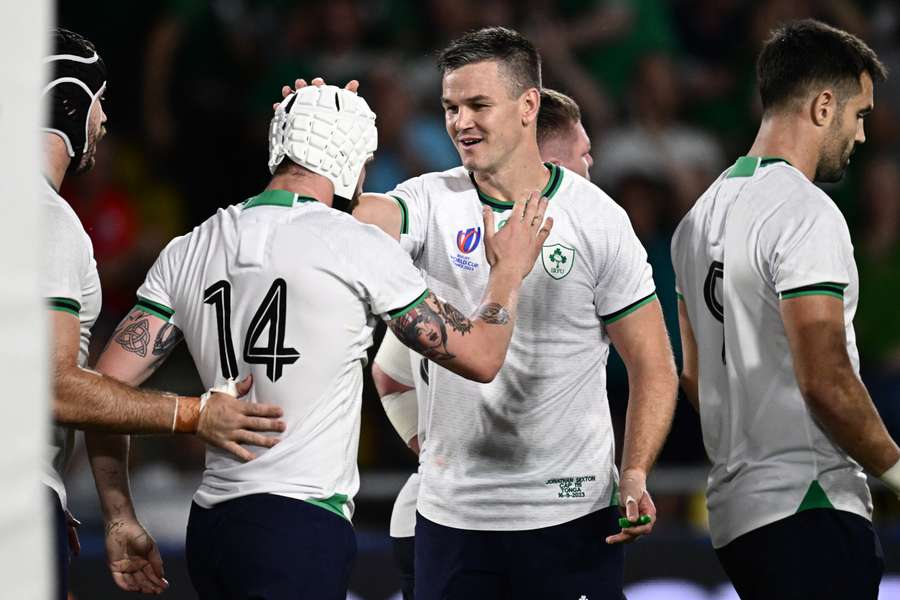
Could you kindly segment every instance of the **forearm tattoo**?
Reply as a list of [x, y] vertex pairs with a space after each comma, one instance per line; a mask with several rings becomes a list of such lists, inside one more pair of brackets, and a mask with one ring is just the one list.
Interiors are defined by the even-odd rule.
[[510, 323], [510, 314], [500, 303], [488, 303], [480, 306], [475, 316], [487, 323], [497, 325], [504, 325]]
[[453, 330], [457, 331], [462, 335], [464, 335], [472, 330], [473, 324], [471, 320], [467, 318], [464, 314], [451, 304], [442, 301], [438, 298], [434, 297], [439, 309], [440, 315], [444, 320]]
[[134, 311], [120, 323], [119, 327], [114, 334], [114, 341], [127, 351], [135, 354], [143, 358], [146, 356], [148, 347], [150, 343], [150, 333], [149, 320], [144, 313], [138, 311]]
[[152, 352], [153, 355], [159, 357], [166, 357], [183, 339], [183, 335], [178, 328], [167, 322], [163, 326], [157, 334]]
[[[429, 359], [441, 362], [453, 359], [456, 356], [447, 349], [447, 326], [463, 334], [470, 332], [473, 326], [472, 322], [453, 306], [432, 295], [424, 302], [404, 315], [389, 322], [391, 329], [404, 344]], [[433, 309], [431, 305], [432, 300], [438, 309]]]

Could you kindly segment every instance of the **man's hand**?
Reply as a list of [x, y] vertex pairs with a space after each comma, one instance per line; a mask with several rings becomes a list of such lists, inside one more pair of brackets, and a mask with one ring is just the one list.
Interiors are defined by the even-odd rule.
[[[320, 86], [325, 85], [324, 79], [320, 77], [316, 77], [308, 84], [305, 79], [299, 78], [295, 80], [293, 89], [288, 85], [284, 85], [281, 91], [283, 100], [284, 99], [295, 91], [311, 85]], [[345, 85], [345, 89], [354, 93], [358, 93], [359, 81], [354, 79], [350, 81]], [[280, 103], [273, 103], [273, 110], [276, 110]]]
[[249, 376], [237, 384], [238, 398], [219, 392], [212, 393], [200, 415], [196, 434], [209, 444], [224, 449], [244, 461], [252, 460], [257, 456], [241, 446], [240, 443], [269, 448], [280, 442], [280, 438], [255, 432], [284, 432], [286, 424], [278, 419], [284, 412], [277, 406], [244, 402], [238, 399], [246, 394], [252, 386], [252, 377]]
[[140, 592], [150, 594], [160, 594], [168, 588], [169, 584], [164, 575], [162, 560], [155, 541], [138, 521], [131, 519], [117, 519], [106, 523], [106, 537], [105, 541], [108, 559], [108, 565], [114, 581], [118, 587], [126, 591]]
[[516, 202], [505, 226], [496, 232], [493, 211], [488, 207], [483, 208], [485, 249], [486, 258], [493, 269], [507, 267], [524, 279], [531, 270], [553, 226], [553, 219], [548, 217], [545, 222], [544, 217], [548, 204], [548, 199], [532, 192], [526, 200]]
[[634, 525], [622, 528], [620, 533], [606, 538], [607, 544], [626, 543], [633, 542], [638, 538], [651, 532], [656, 520], [656, 509], [652, 499], [646, 489], [646, 475], [636, 470], [623, 471], [619, 489], [620, 501], [620, 509], [628, 520], [632, 523], [638, 523], [643, 516], [647, 515], [650, 519], [648, 524]]

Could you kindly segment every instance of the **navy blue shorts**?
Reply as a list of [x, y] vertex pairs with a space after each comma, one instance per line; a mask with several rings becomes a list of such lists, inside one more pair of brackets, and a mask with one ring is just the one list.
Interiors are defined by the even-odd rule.
[[402, 538], [391, 538], [395, 563], [398, 569], [400, 575], [402, 596], [403, 600], [414, 600], [415, 576], [414, 561], [415, 563], [415, 537], [406, 537]]
[[353, 561], [356, 554], [356, 538], [351, 524], [345, 519], [327, 510], [303, 501], [267, 494], [258, 494], [227, 501], [207, 510], [193, 503], [187, 528], [186, 555], [189, 574], [200, 600], [345, 600]]
[[869, 521], [852, 513], [830, 509], [814, 509], [801, 512], [743, 535], [716, 551], [720, 562], [743, 600], [816, 600], [826, 598], [862, 600], [876, 600], [884, 565], [880, 542]]
[[48, 488], [50, 507], [53, 521], [54, 557], [56, 576], [56, 584], [53, 597], [59, 600], [66, 600], [68, 596], [68, 582], [70, 555], [70, 551], [68, 539], [68, 528], [67, 519], [58, 495], [54, 490]]
[[617, 507], [610, 507], [560, 525], [526, 531], [480, 531], [462, 530], [439, 525], [417, 514], [415, 550], [416, 600], [545, 600], [549, 598], [582, 598], [610, 600], [623, 599], [623, 577], [624, 555], [622, 545], [607, 545], [605, 538], [620, 531], [617, 522], [619, 512]]

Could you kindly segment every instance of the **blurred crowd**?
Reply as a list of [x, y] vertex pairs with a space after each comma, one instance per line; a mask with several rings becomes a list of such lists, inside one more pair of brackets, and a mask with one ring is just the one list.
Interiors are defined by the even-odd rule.
[[[593, 180], [624, 207], [647, 250], [677, 355], [679, 348], [673, 275], [668, 244], [677, 222], [715, 177], [751, 146], [760, 111], [754, 80], [754, 57], [770, 29], [780, 21], [811, 15], [864, 37], [896, 76], [875, 90], [876, 109], [866, 124], [867, 144], [858, 150], [843, 181], [826, 189], [844, 213], [852, 231], [861, 280], [860, 303], [855, 324], [865, 380], [894, 437], [900, 439], [900, 105], [900, 7], [892, 0], [331, 0], [171, 0], [143, 3], [59, 0], [58, 23], [94, 40], [108, 66], [110, 81], [105, 103], [109, 135], [98, 151], [96, 169], [81, 177], [67, 179], [63, 195], [74, 205], [93, 241], [104, 290], [103, 312], [94, 333], [95, 352], [105, 344], [116, 323], [134, 303], [134, 292], [165, 242], [209, 217], [217, 209], [256, 194], [267, 183], [267, 125], [281, 86], [299, 77], [321, 76], [339, 85], [354, 77], [378, 116], [379, 146], [364, 189], [381, 192], [410, 177], [460, 164], [444, 130], [434, 53], [460, 33], [480, 26], [504, 24], [527, 34], [542, 52], [544, 84], [569, 94], [580, 104], [586, 129], [593, 140]], [[415, 462], [388, 424], [370, 384], [366, 389], [360, 456], [361, 468], [405, 468]], [[682, 401], [662, 463], [691, 466], [705, 462], [696, 416]], [[135, 461], [194, 472], [202, 465], [202, 449], [190, 444], [150, 443], [137, 446]], [[185, 350], [154, 379], [164, 389], [198, 392], [199, 382]], [[610, 365], [610, 404], [621, 429], [628, 392], [624, 368], [614, 356]]]

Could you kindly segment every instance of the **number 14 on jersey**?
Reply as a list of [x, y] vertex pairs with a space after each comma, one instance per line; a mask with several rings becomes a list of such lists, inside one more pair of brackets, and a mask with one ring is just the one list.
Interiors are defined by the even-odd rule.
[[[282, 375], [284, 367], [292, 364], [300, 358], [300, 353], [294, 348], [284, 346], [286, 320], [287, 288], [284, 280], [280, 278], [274, 280], [252, 319], [244, 336], [243, 361], [250, 364], [261, 364], [266, 366], [266, 376], [275, 383]], [[231, 329], [231, 284], [225, 280], [219, 280], [204, 291], [203, 302], [214, 307], [216, 316], [221, 370], [224, 378], [238, 378], [238, 369]], [[258, 345], [265, 332], [266, 345]]]

